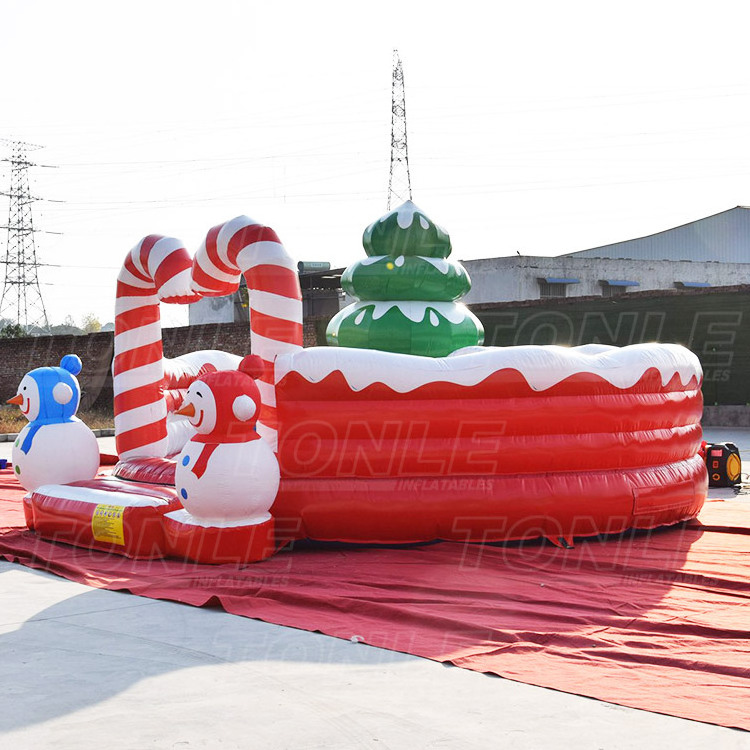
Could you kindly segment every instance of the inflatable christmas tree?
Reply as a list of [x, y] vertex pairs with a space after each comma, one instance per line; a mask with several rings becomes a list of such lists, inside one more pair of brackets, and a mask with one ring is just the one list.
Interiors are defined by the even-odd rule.
[[358, 301], [343, 309], [329, 322], [326, 341], [331, 345], [440, 357], [467, 346], [482, 344], [483, 328], [479, 320], [458, 300], [469, 291], [471, 284], [468, 274], [461, 264], [447, 259], [452, 250], [449, 235], [411, 202], [407, 201], [369, 226], [364, 232], [363, 244], [368, 257], [348, 267], [342, 277], [342, 288]]

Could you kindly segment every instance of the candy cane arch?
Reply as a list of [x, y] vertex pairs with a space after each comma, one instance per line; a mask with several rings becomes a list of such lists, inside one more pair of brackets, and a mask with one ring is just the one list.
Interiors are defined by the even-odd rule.
[[165, 377], [159, 305], [160, 301], [183, 304], [200, 299], [191, 288], [191, 258], [178, 239], [149, 234], [128, 253], [118, 278], [116, 296], [113, 378], [116, 443], [119, 456], [166, 456], [168, 447], [167, 404], [164, 395]]
[[257, 430], [276, 450], [277, 440], [276, 400], [274, 387], [273, 364], [277, 355], [299, 351], [302, 347], [302, 307], [300, 286], [296, 266], [273, 230], [254, 221], [245, 215], [211, 229], [193, 261], [193, 290], [203, 296], [222, 296], [236, 292], [242, 274], [246, 279], [249, 297], [251, 339], [251, 351], [261, 357], [266, 364], [266, 373], [258, 383], [262, 404]]

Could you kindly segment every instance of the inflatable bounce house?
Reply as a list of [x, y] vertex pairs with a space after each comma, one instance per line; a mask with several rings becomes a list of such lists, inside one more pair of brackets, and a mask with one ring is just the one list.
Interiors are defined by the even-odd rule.
[[[110, 474], [96, 476], [90, 438], [75, 419], [78, 363], [66, 357], [60, 367], [26, 375], [15, 399], [30, 419], [13, 461], [29, 493], [24, 500], [28, 526], [43, 537], [140, 558], [171, 556], [206, 563], [261, 561], [293, 539], [366, 543], [412, 543], [439, 539], [483, 543], [543, 537], [565, 547], [580, 537], [676, 523], [696, 516], [706, 498], [707, 476], [701, 455], [702, 372], [696, 356], [678, 345], [646, 344], [617, 348], [604, 345], [484, 347], [481, 322], [459, 301], [471, 284], [464, 267], [452, 261], [449, 235], [409, 201], [370, 225], [363, 234], [366, 257], [346, 269], [341, 285], [356, 301], [335, 315], [326, 332], [329, 346], [302, 349], [302, 300], [296, 266], [272, 230], [243, 216], [211, 229], [194, 259], [176, 239], [149, 235], [128, 253], [118, 278], [114, 361], [115, 423], [119, 462]], [[233, 294], [244, 274], [249, 294], [252, 356], [241, 357], [216, 351], [192, 352], [172, 360], [163, 358], [159, 304], [188, 304], [202, 297]], [[45, 470], [31, 468], [36, 450]]]

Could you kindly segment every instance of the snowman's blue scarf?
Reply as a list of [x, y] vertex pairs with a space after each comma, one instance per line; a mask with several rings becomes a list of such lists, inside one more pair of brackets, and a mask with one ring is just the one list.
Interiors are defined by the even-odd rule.
[[25, 455], [30, 450], [32, 443], [34, 437], [38, 431], [43, 425], [36, 421], [29, 424], [29, 430], [20, 449]]

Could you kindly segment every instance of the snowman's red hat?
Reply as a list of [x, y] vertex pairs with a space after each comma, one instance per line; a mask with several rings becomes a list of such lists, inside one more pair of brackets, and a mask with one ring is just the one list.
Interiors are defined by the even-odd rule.
[[193, 439], [199, 442], [214, 443], [229, 443], [250, 441], [259, 437], [255, 429], [255, 424], [259, 415], [261, 404], [260, 392], [254, 380], [263, 375], [265, 366], [263, 361], [258, 355], [248, 355], [241, 361], [237, 370], [216, 370], [212, 365], [206, 365], [198, 379], [212, 391], [216, 406], [216, 424], [210, 432], [196, 434]]

